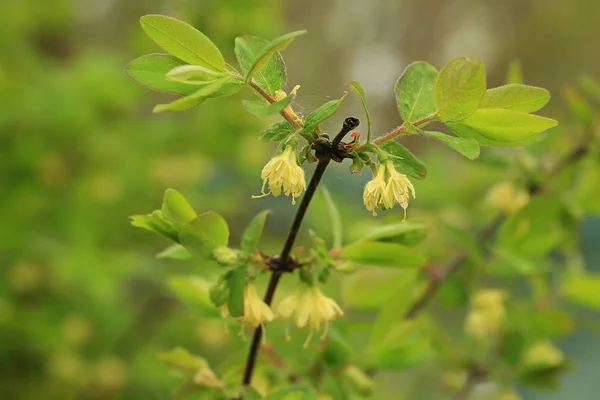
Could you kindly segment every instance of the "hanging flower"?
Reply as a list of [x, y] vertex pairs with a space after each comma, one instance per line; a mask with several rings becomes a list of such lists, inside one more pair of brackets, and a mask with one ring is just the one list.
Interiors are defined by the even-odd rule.
[[[261, 173], [261, 179], [263, 179], [262, 196], [253, 196], [253, 198], [263, 197], [272, 194], [278, 197], [282, 192], [287, 196], [292, 196], [292, 204], [295, 204], [295, 198], [299, 197], [306, 186], [304, 171], [300, 165], [298, 165], [296, 152], [291, 146], [287, 146], [283, 153], [274, 157], [266, 164]], [[269, 188], [269, 192], [265, 192], [265, 188], [268, 183]]]
[[[293, 294], [282, 300], [277, 310], [278, 315], [285, 319], [292, 318], [297, 327], [302, 328], [308, 326], [310, 332], [303, 347], [307, 347], [314, 332], [320, 332], [322, 323], [326, 324], [320, 339], [324, 339], [328, 333], [329, 321], [344, 315], [343, 311], [334, 300], [326, 296], [315, 286], [310, 286], [300, 283]], [[287, 334], [289, 340], [289, 332]]]
[[241, 320], [256, 327], [271, 321], [274, 319], [274, 314], [270, 308], [258, 295], [256, 291], [256, 284], [249, 283], [244, 288], [243, 296], [244, 302], [244, 311]]
[[375, 176], [372, 180], [368, 182], [364, 190], [363, 195], [363, 201], [368, 211], [372, 211], [373, 215], [376, 216], [375, 209], [378, 208], [378, 205], [384, 203], [385, 192], [386, 188], [385, 173], [385, 165], [380, 165]]
[[386, 209], [391, 209], [397, 202], [404, 210], [404, 219], [406, 219], [406, 210], [409, 204], [410, 198], [409, 189], [412, 194], [412, 198], [416, 198], [414, 187], [406, 175], [398, 173], [395, 169], [392, 162], [388, 162], [386, 165], [389, 176], [385, 190], [385, 196], [383, 196], [383, 202]]

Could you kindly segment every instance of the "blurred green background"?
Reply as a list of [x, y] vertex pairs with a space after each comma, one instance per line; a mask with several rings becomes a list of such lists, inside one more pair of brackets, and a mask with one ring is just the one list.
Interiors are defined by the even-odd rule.
[[[298, 110], [304, 113], [345, 91], [344, 82], [354, 79], [363, 83], [370, 101], [375, 132], [383, 132], [399, 124], [392, 88], [407, 63], [424, 59], [439, 67], [459, 54], [484, 59], [490, 86], [502, 84], [509, 60], [521, 59], [527, 83], [548, 88], [555, 95], [545, 114], [560, 119], [565, 115], [559, 93], [583, 73], [598, 77], [600, 1], [592, 0], [462, 0], [344, 1], [186, 0], [4, 0], [0, 1], [0, 265], [0, 399], [166, 399], [176, 382], [154, 355], [179, 344], [208, 357], [245, 351], [246, 345], [235, 336], [225, 337], [219, 320], [200, 319], [173, 296], [167, 284], [168, 276], [193, 272], [194, 264], [155, 259], [154, 255], [166, 244], [159, 238], [130, 226], [127, 217], [159, 208], [163, 190], [171, 187], [183, 192], [198, 211], [215, 209], [229, 220], [234, 242], [255, 213], [266, 208], [274, 210], [264, 248], [275, 252], [293, 214], [287, 199], [249, 199], [260, 191], [260, 170], [274, 149], [256, 140], [265, 122], [245, 113], [237, 97], [212, 100], [186, 113], [152, 115], [152, 106], [168, 98], [135, 85], [122, 71], [128, 61], [140, 55], [160, 51], [138, 26], [139, 16], [158, 12], [185, 20], [203, 31], [218, 45], [231, 63], [235, 36], [250, 34], [271, 38], [288, 31], [308, 28], [308, 34], [295, 41], [285, 53], [288, 69], [288, 89], [299, 83]], [[477, 205], [493, 179], [510, 179], [510, 172], [487, 166], [477, 167], [431, 142], [405, 142], [429, 163], [429, 179], [415, 183], [419, 197], [411, 205], [408, 217], [460, 219], [463, 206]], [[599, 388], [597, 339], [585, 330], [560, 345], [575, 362], [557, 394], [523, 393], [526, 399], [594, 399]], [[362, 188], [369, 174], [348, 178], [345, 165], [333, 168], [325, 179], [346, 217], [368, 221], [371, 215], [362, 207]], [[592, 265], [598, 262], [598, 221], [586, 221], [582, 242]], [[316, 201], [308, 222], [327, 239], [329, 234], [323, 203]], [[325, 125], [332, 132], [346, 115], [363, 116], [357, 99], [349, 97], [340, 113]]]

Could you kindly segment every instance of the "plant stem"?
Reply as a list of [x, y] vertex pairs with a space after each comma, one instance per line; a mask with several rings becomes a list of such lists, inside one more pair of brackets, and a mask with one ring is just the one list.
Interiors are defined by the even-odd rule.
[[[277, 259], [278, 270], [273, 270], [264, 299], [265, 303], [270, 306], [272, 302], [278, 284], [283, 273], [291, 271], [298, 266], [291, 256], [291, 252], [296, 238], [308, 208], [312, 200], [320, 182], [326, 170], [332, 159], [343, 159], [343, 153], [340, 157], [339, 146], [341, 141], [348, 132], [358, 126], [358, 120], [354, 118], [347, 118], [344, 122], [342, 129], [334, 139], [332, 143], [327, 142], [313, 145], [316, 155], [319, 160], [297, 211], [283, 248]], [[263, 329], [260, 325], [255, 330], [251, 344], [249, 354], [247, 360], [242, 385], [249, 386], [251, 382], [261, 340], [262, 340]]]
[[[253, 88], [263, 97], [270, 103], [274, 103], [278, 101], [274, 97], [270, 95], [263, 89], [253, 81], [250, 84], [252, 88]], [[302, 125], [291, 115], [287, 112], [285, 107], [280, 113], [288, 122], [298, 129], [302, 128]]]
[[[371, 143], [375, 145], [379, 145], [390, 140], [399, 135], [407, 131], [407, 127], [404, 124], [392, 131], [378, 138], [371, 142]], [[411, 124], [415, 126], [419, 126], [429, 122], [434, 119], [438, 115], [435, 113], [424, 117]], [[358, 151], [364, 149], [365, 143], [354, 150]]]

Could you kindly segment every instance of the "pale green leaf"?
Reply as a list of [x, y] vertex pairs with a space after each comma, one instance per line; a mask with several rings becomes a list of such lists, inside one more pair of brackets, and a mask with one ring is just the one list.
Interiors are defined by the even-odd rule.
[[396, 83], [395, 88], [396, 101], [400, 115], [405, 122], [414, 122], [422, 118], [432, 114], [436, 112], [436, 106], [434, 102], [434, 92], [438, 71], [432, 66], [425, 62], [415, 62], [408, 66]]
[[342, 246], [343, 234], [342, 221], [340, 213], [330, 193], [324, 185], [321, 188], [327, 207], [327, 209], [331, 222], [333, 241], [333, 248], [341, 248]]
[[229, 279], [229, 294], [228, 298], [227, 305], [229, 312], [232, 317], [236, 318], [243, 315], [244, 307], [243, 289], [244, 289], [247, 266], [243, 266], [234, 270]]
[[519, 84], [509, 84], [502, 86], [486, 90], [480, 104], [479, 108], [486, 109], [499, 108], [517, 111], [528, 112], [533, 112], [537, 111], [546, 105], [550, 99], [550, 94], [546, 89]]
[[360, 100], [362, 104], [364, 110], [367, 126], [367, 137], [366, 144], [370, 143], [371, 133], [371, 119], [366, 98], [365, 92], [362, 86], [359, 82], [355, 81], [351, 81], [346, 83], [352, 91], [356, 93]]
[[387, 141], [379, 147], [388, 154], [396, 169], [405, 174], [417, 179], [424, 179], [427, 175], [427, 169], [424, 163], [420, 160], [411, 152], [398, 142], [392, 141]]
[[302, 30], [289, 33], [281, 36], [269, 42], [262, 47], [250, 65], [246, 74], [245, 82], [249, 83], [252, 79], [255, 73], [264, 67], [268, 61], [272, 58], [275, 53], [284, 49], [288, 46], [295, 37], [305, 34], [306, 30]]
[[309, 113], [305, 120], [303, 128], [300, 134], [308, 134], [312, 132], [319, 124], [329, 118], [335, 114], [341, 105], [347, 93], [345, 91], [343, 95], [340, 99], [331, 100], [314, 110]]
[[166, 74], [175, 68], [187, 65], [182, 61], [173, 56], [166, 54], [149, 54], [140, 57], [130, 62], [126, 67], [125, 71], [130, 78], [141, 85], [157, 91], [173, 93], [183, 95], [190, 95], [198, 89], [189, 85], [167, 80]]
[[488, 139], [503, 142], [514, 142], [521, 141], [530, 137], [537, 133], [545, 131], [557, 125], [557, 121], [539, 116], [518, 111], [497, 108], [495, 109], [480, 109], [468, 118], [460, 122]]
[[171, 368], [188, 375], [192, 375], [198, 371], [209, 367], [208, 362], [203, 358], [192, 355], [187, 349], [181, 347], [177, 347], [167, 352], [159, 353], [157, 357]]
[[[279, 52], [275, 52], [271, 58], [266, 63], [264, 67], [255, 73], [253, 78], [256, 83], [271, 96], [275, 96], [276, 92], [284, 89], [287, 77], [285, 64], [283, 58]], [[235, 47], [234, 52], [244, 75], [248, 73], [254, 61], [263, 49], [269, 42], [263, 38], [252, 36], [243, 36], [235, 39]]]
[[167, 104], [161, 104], [154, 107], [153, 112], [156, 113], [166, 111], [184, 111], [200, 104], [207, 98], [208, 98], [220, 89], [227, 83], [231, 81], [231, 78], [225, 77], [226, 78], [221, 78], [205, 85], [201, 86], [201, 88], [194, 93], [185, 97], [176, 100]]
[[[512, 142], [505, 142], [488, 139], [488, 138], [482, 135], [471, 128], [459, 122], [451, 123], [449, 122], [445, 124], [452, 132], [465, 139], [472, 139], [478, 142], [481, 146], [496, 147], [514, 147], [529, 146], [544, 140], [547, 136], [546, 132], [535, 134], [523, 140]], [[489, 152], [483, 154], [489, 155]]]
[[140, 22], [142, 27], [148, 35], [152, 39], [167, 52], [187, 63], [203, 66], [214, 70], [221, 71], [225, 70], [225, 62], [219, 50], [209, 38], [199, 31], [190, 25], [186, 23], [173, 18], [161, 15], [147, 15], [140, 18]]
[[[374, 269], [369, 267], [359, 267], [356, 271], [343, 280], [342, 292], [342, 296], [344, 307], [359, 310], [372, 310], [379, 309], [386, 304], [399, 289], [404, 287], [412, 282], [417, 273], [417, 270]], [[411, 297], [410, 291], [406, 291], [406, 296]], [[395, 317], [399, 318], [401, 314], [396, 312]]]
[[259, 138], [260, 141], [280, 141], [285, 139], [295, 132], [296, 128], [287, 121], [281, 121], [273, 124], [269, 126], [264, 130]]
[[155, 256], [160, 259], [167, 258], [181, 260], [190, 260], [194, 258], [184, 247], [179, 244], [173, 244], [162, 251]]
[[246, 229], [242, 237], [241, 245], [241, 249], [246, 252], [252, 252], [256, 250], [258, 246], [264, 227], [266, 221], [266, 217], [272, 212], [269, 210], [265, 210], [256, 215]]
[[165, 192], [161, 211], [163, 216], [170, 221], [181, 224], [186, 224], [196, 217], [196, 212], [183, 195], [174, 189], [167, 189]]
[[136, 215], [130, 217], [130, 221], [131, 225], [151, 231], [159, 234], [175, 242], [179, 242], [177, 229], [172, 224], [167, 221], [165, 221], [160, 213], [156, 212], [150, 215]]
[[486, 81], [484, 65], [478, 60], [468, 60], [464, 57], [460, 57], [452, 60], [441, 70], [438, 76], [434, 93], [435, 106], [438, 111], [438, 118], [443, 121], [456, 121], [464, 119], [473, 114], [478, 108], [486, 89]]
[[476, 140], [472, 139], [467, 139], [459, 137], [451, 136], [440, 132], [430, 131], [422, 131], [418, 131], [425, 136], [434, 138], [441, 141], [462, 155], [469, 159], [473, 160], [478, 158], [480, 154], [480, 148], [479, 144]]
[[254, 115], [263, 117], [280, 113], [284, 108], [288, 106], [293, 98], [293, 96], [287, 96], [281, 100], [274, 103], [268, 103], [264, 101], [257, 101], [243, 100], [242, 103], [247, 112]]
[[174, 276], [169, 278], [167, 282], [169, 287], [182, 302], [196, 311], [200, 312], [207, 311], [213, 312], [217, 309], [210, 300], [209, 293], [209, 283], [202, 278], [193, 276]]
[[340, 257], [343, 259], [355, 262], [359, 264], [383, 267], [400, 268], [411, 268], [423, 266], [425, 262], [424, 257], [412, 249], [405, 246], [393, 243], [375, 242], [360, 241], [349, 245], [342, 250]]
[[208, 68], [196, 65], [183, 65], [176, 67], [169, 71], [166, 76], [169, 81], [179, 82], [190, 85], [202, 85], [223, 77], [227, 75], [222, 72], [215, 71]]
[[223, 217], [216, 213], [212, 212], [209, 212], [199, 215], [182, 228], [179, 234], [179, 239], [182, 245], [195, 256], [204, 259], [210, 259], [212, 256], [212, 252], [215, 248], [228, 245], [229, 236], [229, 229], [227, 224]]
[[380, 226], [367, 232], [365, 236], [361, 237], [361, 240], [387, 242], [397, 243], [405, 245], [415, 245], [423, 240], [427, 232], [427, 226], [423, 221], [411, 220]]

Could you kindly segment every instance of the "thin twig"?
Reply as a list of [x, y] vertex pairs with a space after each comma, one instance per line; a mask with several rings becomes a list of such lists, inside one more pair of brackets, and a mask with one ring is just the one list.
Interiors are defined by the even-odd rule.
[[[270, 103], [274, 103], [278, 101], [259, 86], [259, 85], [252, 81], [250, 84], [252, 88], [253, 88], [263, 97]], [[298, 129], [302, 128], [302, 125], [286, 110], [286, 106], [280, 113], [288, 122]]]

